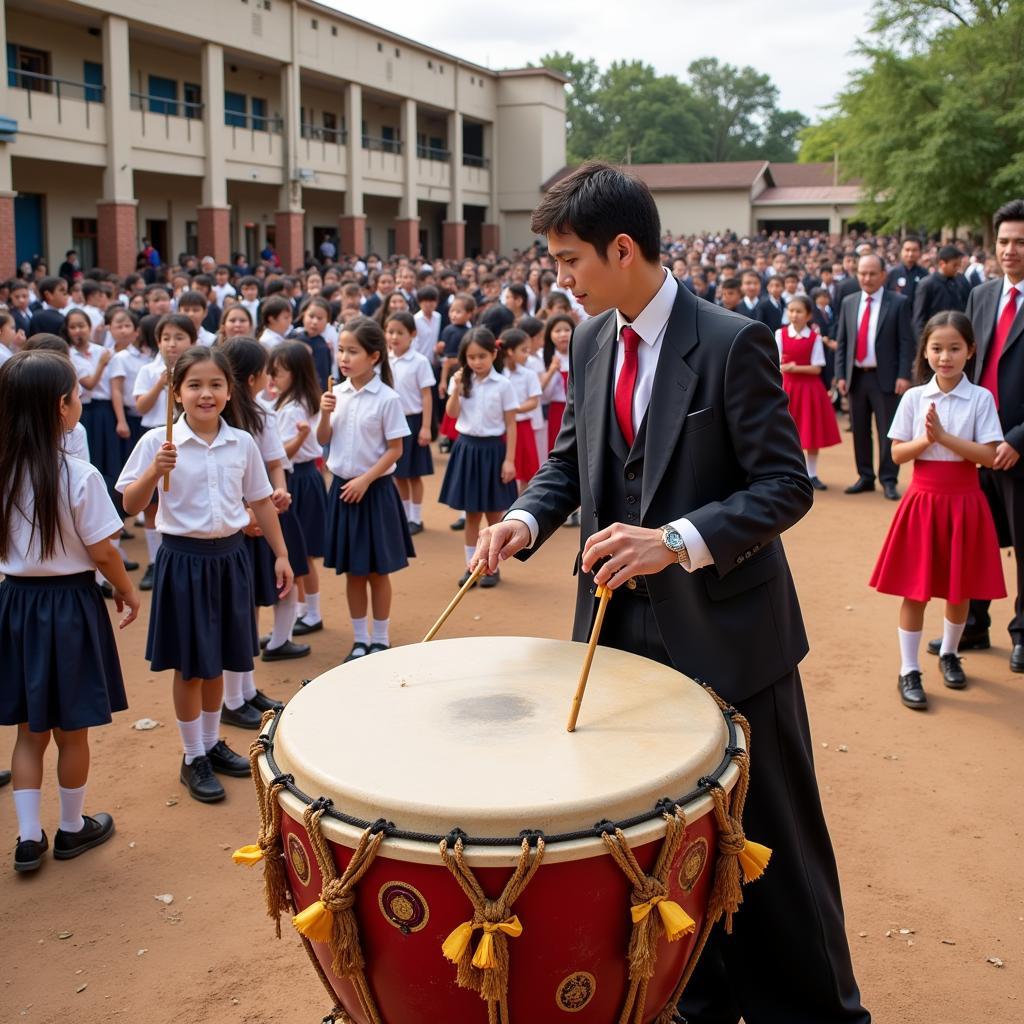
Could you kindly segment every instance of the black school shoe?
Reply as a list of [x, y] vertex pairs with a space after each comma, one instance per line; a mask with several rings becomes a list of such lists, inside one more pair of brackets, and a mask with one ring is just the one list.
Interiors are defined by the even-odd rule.
[[283, 703], [269, 697], [259, 690], [257, 690], [253, 698], [249, 699], [247, 703], [261, 713], [270, 710], [281, 711], [284, 707]]
[[228, 708], [226, 704], [222, 705], [221, 714], [221, 723], [244, 729], [259, 729], [262, 721], [262, 713], [246, 700], [238, 707], [233, 709]]
[[481, 588], [486, 589], [490, 589], [496, 587], [500, 581], [500, 570], [497, 570], [492, 574], [481, 576], [480, 583]]
[[53, 857], [58, 860], [70, 860], [95, 847], [101, 845], [111, 838], [115, 830], [114, 820], [109, 814], [101, 812], [93, 816], [83, 814], [84, 826], [79, 832], [68, 832], [58, 829], [55, 834]]
[[210, 759], [205, 756], [194, 758], [191, 764], [186, 764], [183, 756], [180, 772], [180, 780], [189, 790], [190, 795], [198, 801], [209, 803], [218, 802], [224, 799], [226, 794], [222, 785], [215, 777]]
[[287, 660], [301, 658], [309, 655], [311, 651], [309, 644], [297, 644], [292, 641], [287, 640], [277, 648], [265, 647], [262, 652], [261, 659], [265, 662], [280, 660]]
[[0, 771], [0, 789], [10, 783], [12, 779], [12, 774], [10, 770]]
[[41, 866], [42, 860], [49, 846], [45, 831], [43, 830], [41, 840], [37, 841], [19, 839], [17, 843], [14, 858], [14, 871], [21, 873], [28, 873], [36, 870]]
[[408, 525], [410, 535], [414, 536], [423, 532], [424, 528], [422, 523], [410, 521]]
[[[958, 652], [972, 650], [988, 650], [991, 646], [989, 635], [985, 632], [974, 635], [963, 634], [958, 646]], [[942, 638], [937, 638], [929, 641], [926, 648], [931, 655], [939, 655], [941, 650]]]
[[128, 559], [122, 556], [122, 560], [126, 571], [137, 571], [140, 567], [139, 563]]
[[813, 476], [809, 478], [813, 489], [820, 491], [824, 491], [828, 489], [827, 485], [816, 476]]
[[308, 622], [303, 616], [296, 619], [292, 632], [293, 637], [306, 635], [324, 630], [324, 625], [322, 619], [314, 622]]
[[139, 586], [140, 591], [150, 591], [153, 589], [155, 577], [155, 567], [153, 563], [149, 563], [140, 581]]
[[367, 656], [370, 652], [370, 644], [362, 642], [355, 642], [348, 656], [344, 659], [343, 664], [355, 661]]
[[904, 675], [900, 675], [898, 679], [898, 686], [903, 704], [913, 710], [927, 710], [927, 697], [923, 688], [921, 671], [910, 671]]
[[251, 771], [249, 759], [231, 750], [222, 738], [208, 751], [206, 756], [215, 772], [232, 777], [250, 777]]
[[454, 531], [460, 531], [465, 529], [465, 516], [462, 516], [450, 524], [450, 529]]
[[967, 684], [966, 677], [963, 671], [961, 661], [956, 653], [940, 655], [939, 661], [945, 686], [951, 689], [964, 689]]

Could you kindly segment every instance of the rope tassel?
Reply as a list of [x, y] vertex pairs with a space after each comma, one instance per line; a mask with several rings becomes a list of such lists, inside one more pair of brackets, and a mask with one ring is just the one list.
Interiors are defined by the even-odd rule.
[[257, 845], [245, 845], [232, 853], [232, 860], [236, 864], [252, 867], [265, 858], [262, 849]]
[[644, 903], [631, 907], [631, 917], [634, 924], [640, 923], [651, 911], [656, 906], [659, 913], [666, 937], [669, 942], [674, 942], [695, 930], [696, 923], [677, 902], [668, 900], [666, 896], [658, 895]]

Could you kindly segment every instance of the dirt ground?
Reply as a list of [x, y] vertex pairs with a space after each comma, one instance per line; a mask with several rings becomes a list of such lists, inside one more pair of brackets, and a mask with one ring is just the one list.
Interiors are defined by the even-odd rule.
[[[832, 487], [785, 540], [811, 638], [811, 652], [803, 665], [820, 785], [842, 877], [849, 938], [863, 998], [877, 1022], [972, 1024], [1024, 1020], [1024, 888], [1019, 870], [1022, 821], [1017, 795], [1024, 789], [1024, 678], [1008, 672], [1008, 638], [1001, 627], [993, 632], [996, 647], [964, 660], [971, 684], [964, 693], [943, 689], [935, 661], [922, 654], [932, 710], [923, 715], [902, 709], [897, 696], [896, 599], [876, 595], [865, 583], [894, 507], [879, 493], [849, 497], [840, 492], [855, 477], [848, 433], [842, 447], [823, 455], [820, 475]], [[143, 659], [147, 611], [119, 640], [131, 707], [109, 727], [95, 730], [87, 810], [110, 810], [118, 832], [106, 846], [70, 863], [48, 862], [32, 877], [15, 876], [9, 852], [0, 863], [0, 1021], [258, 1024], [319, 1021], [329, 1002], [289, 927], [280, 943], [264, 913], [260, 874], [233, 866], [229, 851], [255, 838], [256, 815], [251, 782], [226, 778], [227, 802], [210, 807], [192, 801], [177, 779], [180, 754], [168, 678], [153, 678]], [[566, 638], [570, 624], [575, 530], [561, 531], [529, 565], [509, 565], [499, 589], [471, 593], [446, 627], [446, 634], [525, 634]], [[462, 535], [449, 531], [450, 511], [428, 501], [415, 564], [395, 577], [394, 644], [418, 641], [450, 597], [460, 569]], [[271, 695], [286, 700], [300, 683], [339, 662], [351, 644], [342, 589], [332, 576], [325, 588], [326, 631], [314, 636], [312, 657], [279, 665], [258, 663], [258, 684]], [[51, 838], [58, 819], [56, 781], [51, 771], [44, 786], [43, 819]], [[0, 835], [12, 851], [16, 826], [9, 790], [0, 795]], [[8, 764], [14, 729], [0, 731], [0, 765]], [[226, 728], [230, 743], [243, 752], [254, 734]], [[926, 637], [941, 630], [941, 606], [928, 611]], [[163, 723], [152, 732], [133, 731], [131, 723], [145, 716]], [[125, 546], [132, 557], [145, 560], [141, 537]], [[994, 606], [996, 623], [1009, 620], [1009, 601]], [[153, 898], [172, 893], [170, 906]]]

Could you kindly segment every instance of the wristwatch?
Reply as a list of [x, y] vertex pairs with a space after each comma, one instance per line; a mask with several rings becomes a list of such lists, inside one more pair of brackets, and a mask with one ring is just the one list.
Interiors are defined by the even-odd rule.
[[666, 525], [661, 527], [663, 538], [663, 542], [668, 549], [674, 554], [679, 564], [688, 570], [690, 566], [690, 558], [683, 538], [679, 532], [671, 525]]

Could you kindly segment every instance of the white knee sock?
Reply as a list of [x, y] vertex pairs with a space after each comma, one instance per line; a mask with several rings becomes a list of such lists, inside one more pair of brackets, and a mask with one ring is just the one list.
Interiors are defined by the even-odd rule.
[[302, 616], [307, 623], [314, 624], [321, 621], [321, 592], [313, 593], [306, 592], [306, 608]]
[[84, 825], [83, 812], [85, 797], [86, 785], [71, 789], [59, 786], [60, 807], [60, 830], [66, 832], [80, 832]]
[[808, 477], [817, 477], [818, 459], [818, 453], [805, 452], [805, 458]]
[[221, 713], [219, 709], [212, 712], [203, 710], [200, 717], [201, 727], [201, 734], [204, 753], [208, 753], [220, 739], [220, 731]]
[[161, 543], [161, 534], [155, 529], [146, 528], [144, 531], [146, 544], [150, 563], [154, 562]]
[[944, 618], [943, 623], [943, 636], [939, 655], [953, 654], [957, 653], [959, 644], [966, 626], [966, 622], [958, 624], [950, 621]]
[[476, 547], [474, 544], [473, 546], [465, 545], [464, 548], [466, 565], [468, 566], [472, 559], [476, 551]]
[[242, 694], [246, 701], [250, 700], [256, 696], [257, 690], [254, 678], [254, 671], [249, 671], [241, 674], [242, 678]]
[[205, 756], [205, 748], [203, 744], [202, 729], [202, 717], [186, 722], [178, 720], [177, 723], [183, 744], [186, 765], [190, 765], [197, 757]]
[[368, 617], [352, 618], [352, 623], [354, 643], [370, 644], [370, 636], [368, 626]]
[[410, 502], [410, 513], [409, 518], [411, 522], [422, 524], [422, 503], [419, 504]]
[[379, 620], [374, 618], [372, 624], [372, 642], [375, 644], [389, 645], [389, 619]]
[[41, 789], [16, 789], [13, 793], [19, 832], [19, 839], [23, 841], [40, 841], [42, 837], [40, 814]]
[[906, 631], [899, 627], [898, 632], [901, 657], [901, 665], [900, 674], [904, 675], [912, 671], [920, 671], [919, 656], [919, 650], [922, 635], [922, 631]]
[[297, 597], [293, 587], [284, 598], [279, 598], [273, 609], [273, 625], [271, 637], [266, 650], [273, 650], [280, 647], [291, 639], [292, 630], [296, 617], [295, 612]]
[[412, 513], [411, 508], [411, 501], [403, 499], [402, 504], [407, 520], [411, 521], [411, 517]]
[[242, 690], [244, 673], [233, 672], [225, 670], [223, 674], [224, 688], [224, 703], [227, 708], [234, 710], [240, 707], [245, 700]]
[[305, 618], [308, 610], [308, 594], [307, 597], [307, 601], [297, 601], [295, 609], [296, 614], [296, 618]]

